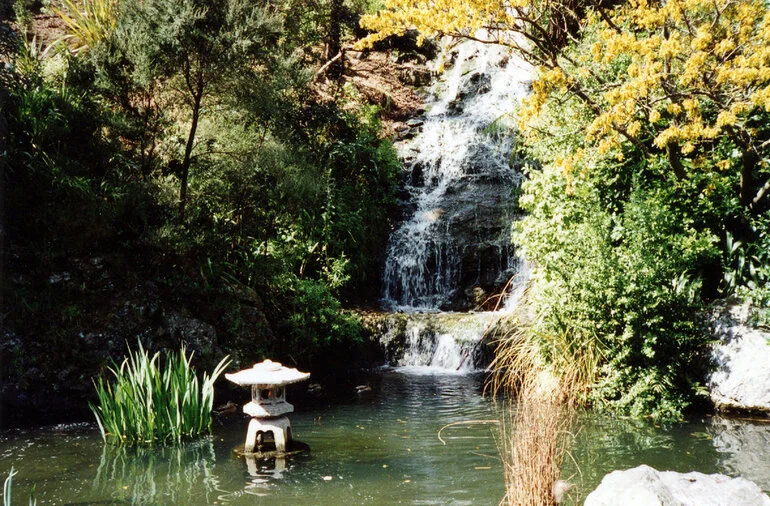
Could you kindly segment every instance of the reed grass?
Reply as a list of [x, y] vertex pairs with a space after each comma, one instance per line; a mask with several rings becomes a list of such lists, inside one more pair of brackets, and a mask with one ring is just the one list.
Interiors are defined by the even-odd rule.
[[573, 438], [571, 432], [574, 412], [563, 402], [558, 379], [543, 371], [534, 372], [525, 376], [515, 398], [510, 400], [502, 418], [498, 444], [502, 458], [507, 493], [500, 504], [523, 506], [551, 506], [560, 502], [562, 498], [557, 488], [561, 482], [561, 468]]
[[161, 360], [160, 351], [151, 356], [139, 343], [137, 352], [130, 352], [119, 367], [115, 366], [109, 369], [114, 377], [111, 383], [100, 377], [95, 383], [99, 404], [90, 406], [95, 416], [103, 438], [107, 442], [118, 444], [147, 444], [177, 442], [208, 432], [211, 426], [214, 390], [213, 385], [229, 363], [229, 357], [225, 357], [210, 374], [203, 373], [203, 382], [199, 381], [191, 364], [192, 354], [188, 357], [184, 346], [178, 353], [166, 352]]
[[[12, 466], [9, 473], [4, 482], [3, 491], [3, 506], [12, 506], [12, 498], [13, 478], [17, 473]], [[30, 494], [29, 499], [29, 506], [36, 506], [36, 501], [33, 488]]]

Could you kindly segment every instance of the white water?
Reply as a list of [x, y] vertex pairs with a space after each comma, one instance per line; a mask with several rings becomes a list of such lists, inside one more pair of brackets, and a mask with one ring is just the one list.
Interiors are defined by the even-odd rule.
[[494, 327], [501, 314], [493, 312], [481, 313], [442, 313], [395, 315], [384, 323], [384, 329], [380, 339], [386, 347], [396, 342], [396, 351], [388, 358], [390, 363], [403, 371], [419, 374], [452, 373], [469, 373], [481, 367], [487, 351], [479, 344], [485, 334]]
[[[528, 278], [528, 271], [516, 255], [510, 239], [511, 225], [517, 214], [515, 197], [521, 178], [512, 151], [515, 136], [512, 114], [521, 98], [528, 92], [533, 70], [505, 48], [468, 41], [460, 44], [448, 53], [449, 67], [431, 88], [433, 99], [427, 103], [421, 132], [398, 147], [406, 169], [410, 171], [406, 188], [410, 198], [411, 214], [390, 236], [385, 267], [383, 304], [390, 309], [414, 315], [407, 320], [403, 346], [404, 355], [393, 360], [397, 365], [413, 372], [467, 372], [479, 367], [479, 344], [489, 327], [500, 315], [492, 313], [444, 314], [441, 309], [473, 308], [475, 303], [470, 297], [474, 289], [487, 296], [508, 287], [505, 303], [499, 306], [500, 311], [510, 311], [515, 307]], [[388, 329], [382, 336], [385, 343], [402, 329]], [[416, 315], [423, 312], [434, 315]]]
[[385, 268], [383, 302], [388, 307], [402, 311], [433, 311], [462, 304], [467, 288], [476, 285], [487, 291], [501, 288], [515, 274], [519, 264], [510, 240], [510, 224], [515, 218], [515, 200], [512, 195], [520, 183], [521, 174], [512, 167], [513, 129], [511, 115], [518, 102], [527, 92], [532, 70], [501, 46], [481, 44], [469, 41], [461, 44], [449, 54], [455, 58], [452, 67], [432, 86], [434, 100], [427, 104], [421, 133], [399, 147], [406, 167], [412, 171], [406, 188], [410, 196], [413, 212], [390, 237]]

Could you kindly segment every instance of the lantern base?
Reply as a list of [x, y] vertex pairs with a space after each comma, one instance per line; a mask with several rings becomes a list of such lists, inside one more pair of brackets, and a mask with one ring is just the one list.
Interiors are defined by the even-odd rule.
[[244, 453], [254, 453], [255, 448], [261, 449], [266, 434], [271, 432], [275, 446], [276, 452], [286, 452], [287, 444], [292, 438], [291, 424], [288, 417], [283, 416], [275, 418], [252, 418], [249, 423], [244, 448]]
[[276, 450], [269, 444], [264, 446], [260, 452], [256, 447], [253, 452], [246, 452], [244, 446], [239, 446], [232, 449], [232, 453], [234, 457], [250, 459], [256, 459], [259, 461], [276, 458], [281, 459], [287, 457], [291, 457], [310, 452], [310, 447], [306, 443], [296, 440], [288, 441], [285, 452], [280, 452]]

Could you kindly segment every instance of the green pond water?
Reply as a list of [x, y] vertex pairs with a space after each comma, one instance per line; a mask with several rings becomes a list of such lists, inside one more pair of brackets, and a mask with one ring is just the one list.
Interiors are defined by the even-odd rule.
[[[497, 408], [482, 394], [483, 378], [479, 375], [425, 374], [383, 371], [370, 376], [371, 392], [350, 395], [332, 403], [318, 401], [298, 408], [291, 416], [295, 438], [309, 445], [311, 452], [282, 460], [252, 461], [234, 456], [233, 449], [243, 444], [247, 423], [240, 415], [215, 422], [213, 435], [181, 447], [128, 449], [104, 445], [93, 423], [8, 431], [0, 435], [0, 470], [5, 476], [12, 465], [19, 473], [14, 480], [14, 503], [25, 504], [28, 492], [34, 484], [39, 504], [120, 504], [195, 505], [199, 504], [344, 505], [358, 504], [473, 505], [496, 505], [504, 495], [503, 476], [495, 439], [495, 424], [482, 422], [498, 418]], [[751, 422], [703, 419], [663, 428], [585, 415], [581, 421], [571, 459], [564, 469], [579, 486], [572, 499], [578, 502], [610, 471], [646, 463], [660, 469], [741, 475], [753, 480], [770, 492], [770, 426]]]

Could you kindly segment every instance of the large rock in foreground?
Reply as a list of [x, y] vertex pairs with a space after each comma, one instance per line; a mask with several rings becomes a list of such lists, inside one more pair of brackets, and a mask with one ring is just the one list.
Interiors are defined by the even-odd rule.
[[747, 307], [740, 308], [734, 307], [722, 312], [715, 323], [715, 334], [719, 341], [714, 347], [712, 354], [716, 368], [709, 377], [708, 384], [711, 400], [719, 411], [732, 411], [770, 414], [770, 334], [745, 325]]
[[709, 475], [697, 472], [681, 473], [667, 471], [661, 472], [645, 465], [623, 471], [614, 471], [604, 477], [599, 487], [586, 497], [585, 506], [723, 506], [727, 505], [756, 506], [770, 506], [770, 498], [754, 483], [743, 478], [732, 478], [719, 474]]

